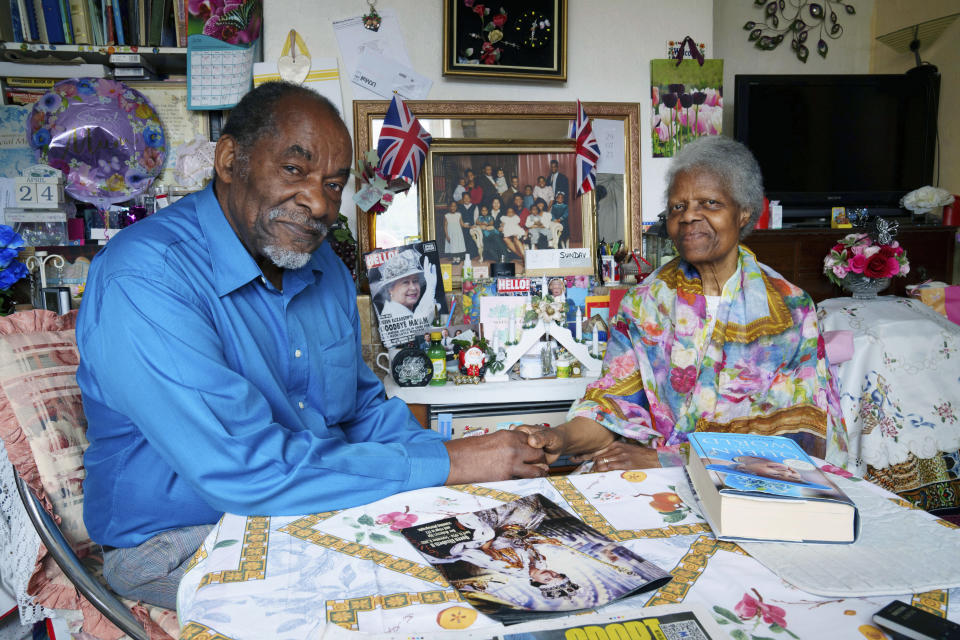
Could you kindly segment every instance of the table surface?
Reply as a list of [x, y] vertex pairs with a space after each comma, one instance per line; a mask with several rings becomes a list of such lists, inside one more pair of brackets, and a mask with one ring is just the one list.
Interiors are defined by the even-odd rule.
[[860, 300], [849, 297], [829, 299], [818, 304], [819, 323], [822, 331], [851, 330], [855, 339], [853, 357], [837, 366], [842, 408], [851, 444], [852, 461], [860, 474], [865, 473], [867, 464], [879, 469], [905, 462], [911, 453], [921, 459], [960, 449], [960, 326], [951, 322], [918, 300], [894, 296], [880, 296], [871, 300]]
[[[674, 580], [660, 589], [602, 608], [602, 612], [636, 613], [638, 607], [679, 603], [705, 608], [732, 640], [771, 638], [851, 639], [863, 637], [874, 640], [887, 638], [870, 620], [874, 613], [896, 598], [960, 622], [960, 589], [856, 598], [819, 597], [795, 588], [773, 574], [734, 543], [716, 540], [703, 520], [680, 502], [675, 490], [685, 477], [680, 467], [640, 471], [612, 472], [426, 489], [398, 494], [371, 504], [347, 510], [287, 517], [244, 517], [226, 514], [199, 550], [179, 587], [178, 611], [182, 627], [181, 638], [261, 639], [265, 638], [306, 639], [341, 634], [341, 627], [380, 637], [429, 637], [446, 629], [462, 629], [470, 637], [492, 637], [504, 631], [500, 624], [476, 613], [398, 533], [399, 528], [490, 507], [527, 495], [539, 492], [630, 549], [672, 573]], [[886, 497], [906, 511], [910, 505], [866, 481], [853, 480]]]

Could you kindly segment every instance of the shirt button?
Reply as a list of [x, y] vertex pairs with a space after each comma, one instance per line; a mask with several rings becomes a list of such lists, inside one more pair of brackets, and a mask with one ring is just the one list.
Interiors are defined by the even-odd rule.
[[305, 407], [305, 403], [301, 401], [299, 403], [299, 407], [300, 409], [304, 409]]
[[295, 356], [296, 358], [300, 358], [302, 355], [302, 354], [301, 350], [297, 349], [296, 351], [295, 349]]

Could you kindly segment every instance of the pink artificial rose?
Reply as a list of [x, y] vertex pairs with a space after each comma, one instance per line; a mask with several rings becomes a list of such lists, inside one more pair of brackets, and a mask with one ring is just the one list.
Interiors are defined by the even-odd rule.
[[481, 4], [477, 4], [473, 6], [473, 12], [478, 14], [482, 19], [484, 15], [486, 10], [485, 5]]
[[848, 274], [849, 270], [847, 266], [842, 264], [838, 264], [833, 265], [832, 270], [835, 276], [841, 279], [845, 277]]
[[864, 255], [867, 248], [864, 244], [857, 244], [849, 247], [849, 253], [853, 256], [859, 256]]
[[497, 28], [501, 28], [507, 19], [506, 15], [502, 13], [498, 13], [491, 18], [491, 20]]
[[855, 255], [850, 258], [848, 266], [850, 271], [859, 274], [863, 274], [867, 263], [867, 259], [862, 255]]
[[865, 276], [872, 278], [883, 278], [890, 277], [888, 259], [877, 253], [868, 258], [862, 272]]

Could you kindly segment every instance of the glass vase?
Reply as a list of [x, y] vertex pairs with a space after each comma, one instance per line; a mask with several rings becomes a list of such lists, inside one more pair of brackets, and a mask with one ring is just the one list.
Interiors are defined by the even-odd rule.
[[842, 279], [842, 288], [851, 293], [852, 298], [867, 300], [877, 298], [878, 293], [889, 287], [890, 283], [890, 278], [870, 278], [859, 274], [849, 273]]

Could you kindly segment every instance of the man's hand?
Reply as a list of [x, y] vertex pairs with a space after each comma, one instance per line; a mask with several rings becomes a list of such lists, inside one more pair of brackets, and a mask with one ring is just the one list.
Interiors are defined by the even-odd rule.
[[541, 449], [544, 451], [547, 464], [552, 464], [565, 450], [565, 442], [564, 431], [560, 429], [551, 429], [542, 425], [527, 425], [525, 424], [514, 427], [515, 430], [527, 434], [527, 444], [535, 448]]
[[526, 443], [527, 435], [521, 432], [505, 430], [486, 435], [452, 440], [445, 443], [450, 459], [450, 471], [445, 484], [450, 485], [478, 482], [484, 482], [522, 478], [541, 477], [547, 474], [547, 466], [543, 451]]
[[579, 462], [587, 460], [594, 460], [593, 472], [598, 472], [619, 469], [625, 470], [661, 467], [656, 449], [622, 441], [616, 441], [611, 444], [595, 452], [578, 457], [573, 460]]

